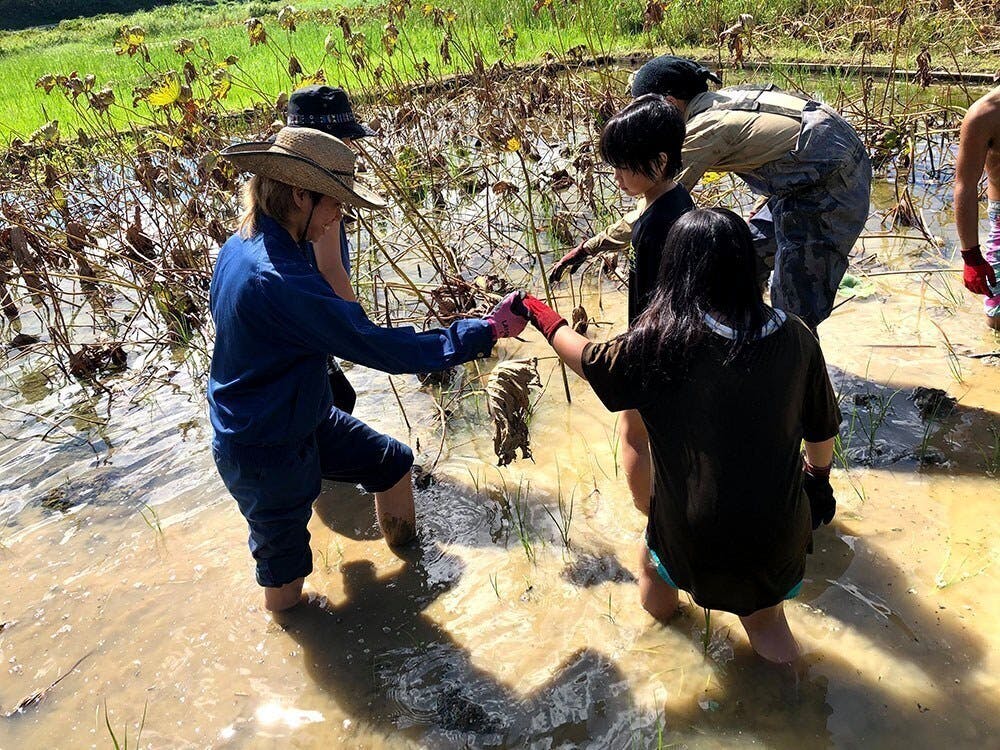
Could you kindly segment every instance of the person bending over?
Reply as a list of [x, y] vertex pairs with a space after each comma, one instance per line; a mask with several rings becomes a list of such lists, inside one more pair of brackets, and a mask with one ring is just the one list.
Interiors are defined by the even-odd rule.
[[[682, 154], [684, 165], [676, 180], [691, 191], [707, 171], [736, 173], [756, 195], [766, 196], [766, 202], [748, 219], [759, 258], [758, 273], [763, 284], [773, 268], [770, 296], [775, 305], [802, 318], [813, 330], [831, 314], [838, 287], [848, 266], [849, 255], [869, 216], [872, 167], [864, 145], [853, 127], [828, 105], [771, 86], [737, 86], [709, 92], [708, 81], [722, 81], [704, 66], [684, 58], [666, 55], [650, 60], [636, 72], [631, 86], [634, 98], [651, 93], [661, 94], [677, 105], [685, 118], [686, 133]], [[582, 263], [589, 254], [620, 247], [631, 237], [634, 212], [573, 249], [551, 269], [554, 278]]]

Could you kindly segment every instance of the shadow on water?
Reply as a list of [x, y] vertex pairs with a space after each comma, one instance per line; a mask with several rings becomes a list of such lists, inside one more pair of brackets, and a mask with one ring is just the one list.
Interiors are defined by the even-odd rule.
[[[988, 657], [986, 642], [964, 626], [955, 612], [946, 611], [935, 598], [907, 589], [906, 576], [881, 550], [850, 534], [837, 522], [816, 532], [815, 553], [808, 558], [805, 585], [796, 601], [835, 621], [830, 632], [850, 630], [853, 636], [869, 641], [887, 662], [886, 670], [924, 674], [916, 693], [872, 667], [870, 649], [839, 648], [832, 642], [806, 655], [795, 668], [773, 666], [754, 656], [748, 645], [736, 646], [733, 660], [713, 665], [713, 678], [705, 688], [679, 703], [669, 702], [663, 720], [669, 742], [702, 736], [761, 741], [768, 747], [936, 747], [957, 742], [961, 746], [982, 747], [1000, 732], [999, 703], [971, 679]], [[688, 636], [701, 614], [686, 610], [666, 626]], [[662, 627], [654, 624], [652, 634]]]
[[[1000, 731], [997, 701], [977, 686], [976, 675], [988, 657], [986, 642], [962, 622], [961, 613], [945, 609], [934, 590], [916, 592], [909, 573], [872, 539], [856, 537], [843, 516], [817, 532], [798, 604], [822, 614], [831, 635], [842, 631], [851, 638], [839, 648], [836, 635], [804, 658], [797, 671], [779, 669], [756, 658], [743, 644], [730, 662], [714, 665], [710, 687], [669, 701], [662, 718], [669, 743], [710, 737], [738, 742], [754, 739], [773, 747], [938, 746], [945, 742], [981, 746]], [[417, 494], [424, 551], [409, 553], [404, 567], [390, 578], [378, 579], [371, 563], [348, 563], [342, 570], [348, 601], [335, 607], [313, 602], [293, 614], [286, 627], [303, 646], [312, 677], [350, 713], [387, 732], [400, 732], [430, 747], [527, 745], [629, 746], [656, 737], [655, 717], [632, 706], [628, 687], [615, 663], [593, 651], [581, 651], [566, 661], [547, 685], [523, 697], [472, 664], [470, 655], [422, 611], [460, 579], [463, 564], [442, 550], [449, 543], [474, 549], [510, 545], [501, 529], [502, 505], [444, 481]], [[881, 448], [866, 455], [873, 469], [891, 466], [893, 472], [980, 476], [988, 466], [997, 414], [931, 395], [931, 403], [889, 383], [834, 370], [847, 430], [853, 419], [853, 446]], [[380, 538], [370, 497], [353, 488], [328, 485], [315, 506], [320, 518], [332, 531], [360, 541]], [[634, 582], [634, 578], [611, 551], [576, 549], [562, 576], [579, 588], [607, 581]], [[885, 672], [901, 670], [916, 687], [880, 675], [870, 658], [886, 660]], [[689, 614], [670, 625], [689, 636], [701, 613]], [[668, 650], [663, 663], [650, 668], [670, 670]], [[659, 626], [652, 624], [647, 636], [658, 639]], [[847, 459], [852, 468], [865, 461]]]
[[[520, 695], [472, 663], [469, 653], [423, 611], [457, 582], [432, 583], [424, 564], [424, 552], [413, 548], [400, 555], [405, 565], [388, 577], [378, 578], [370, 561], [350, 562], [341, 568], [346, 601], [333, 606], [320, 597], [299, 606], [282, 616], [282, 626], [302, 646], [307, 669], [318, 685], [332, 696], [345, 711], [385, 733], [402, 734], [426, 747], [519, 747], [536, 743], [548, 747], [586, 743], [602, 747], [621, 746], [631, 738], [631, 696], [624, 676], [609, 658], [589, 650], [580, 650], [565, 661], [548, 682], [528, 695]], [[451, 566], [461, 566], [460, 560], [451, 560]]]
[[881, 677], [866, 677], [860, 666], [844, 655], [826, 650], [804, 656], [796, 667], [781, 667], [766, 663], [748, 651], [741, 651], [724, 667], [716, 668], [710, 686], [680, 703], [669, 706], [663, 718], [668, 742], [708, 735], [717, 738], [739, 739], [742, 743], [758, 742], [768, 747], [793, 748], [864, 747], [941, 747], [947, 744], [960, 747], [985, 747], [1000, 728], [995, 705], [981, 695], [952, 691], [941, 685], [931, 698], [915, 698]]
[[[510, 518], [505, 521], [503, 504], [495, 499], [485, 499], [471, 493], [469, 489], [446, 481], [437, 481], [415, 494], [421, 539], [439, 542], [430, 555], [440, 556], [441, 545], [456, 544], [466, 548], [507, 548], [518, 543]], [[356, 541], [374, 541], [383, 538], [377, 523], [371, 496], [352, 486], [325, 482], [323, 492], [314, 504], [314, 511], [326, 527], [338, 534]], [[614, 550], [605, 545], [589, 542], [573, 544], [571, 554], [566, 555], [562, 578], [579, 588], [589, 588], [608, 582], [636, 582], [636, 577], [621, 562]], [[537, 501], [532, 499], [525, 513], [530, 515], [530, 525], [536, 532], [547, 529], [551, 543], [559, 544], [558, 532]]]
[[831, 375], [844, 418], [841, 427], [842, 450], [837, 457], [838, 464], [870, 466], [876, 468], [890, 466], [895, 470], [933, 471], [953, 475], [965, 474], [982, 475], [984, 471], [1000, 472], [1000, 415], [985, 409], [967, 407], [937, 387], [903, 387], [871, 379], [831, 367]]

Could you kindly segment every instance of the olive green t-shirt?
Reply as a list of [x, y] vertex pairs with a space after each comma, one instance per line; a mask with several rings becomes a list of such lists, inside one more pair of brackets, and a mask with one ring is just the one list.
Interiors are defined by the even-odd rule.
[[710, 320], [713, 335], [695, 351], [690, 352], [683, 376], [667, 377], [656, 362], [630, 355], [625, 346], [626, 334], [608, 342], [587, 345], [583, 352], [583, 371], [598, 397], [611, 412], [637, 408], [648, 430], [655, 477], [646, 538], [676, 585], [692, 594], [698, 605], [745, 615], [776, 604], [803, 578], [806, 550], [811, 540], [811, 513], [802, 485], [801, 441], [820, 442], [837, 435], [841, 417], [818, 340], [797, 317], [780, 313], [769, 334], [758, 341], [743, 363], [724, 364], [732, 331]]

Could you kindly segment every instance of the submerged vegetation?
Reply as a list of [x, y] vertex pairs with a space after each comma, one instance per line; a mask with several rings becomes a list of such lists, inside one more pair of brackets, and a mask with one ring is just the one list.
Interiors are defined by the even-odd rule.
[[[281, 124], [290, 89], [322, 80], [347, 86], [381, 136], [363, 141], [363, 167], [396, 206], [386, 218], [358, 214], [352, 233], [354, 282], [371, 317], [379, 323], [428, 325], [481, 314], [515, 285], [546, 284], [545, 264], [552, 253], [594, 232], [624, 204], [593, 146], [600, 126], [625, 103], [630, 59], [607, 56], [622, 41], [650, 50], [664, 42], [703, 45], [727, 69], [727, 83], [758, 79], [758, 71], [739, 68], [773, 40], [823, 40], [824, 48], [849, 51], [855, 63], [868, 63], [885, 53], [901, 66], [925, 27], [947, 11], [972, 38], [985, 37], [995, 21], [985, 4], [907, 12], [864, 6], [833, 35], [834, 3], [808, 3], [792, 22], [792, 3], [765, 3], [751, 19], [739, 3], [575, 2], [417, 4], [395, 0], [385, 5], [205, 7], [199, 13], [223, 13], [225, 34], [236, 35], [254, 56], [235, 55], [210, 33], [157, 42], [182, 24], [179, 6], [154, 11], [174, 21], [149, 28], [123, 25], [110, 45], [134, 82], [130, 87], [80, 66], [62, 69], [57, 55], [30, 88], [44, 96], [46, 111], [63, 111], [29, 135], [17, 134], [0, 158], [0, 305], [15, 367], [23, 376], [10, 388], [41, 397], [73, 382], [85, 393], [86, 419], [73, 404], [48, 413], [46, 439], [60, 440], [107, 426], [113, 401], [137, 404], [187, 366], [197, 382], [203, 376], [211, 333], [206, 306], [214, 251], [233, 231], [240, 175], [216, 153], [235, 138], [266, 138]], [[917, 238], [926, 250], [905, 262], [928, 270], [922, 287], [948, 309], [961, 301], [940, 268], [949, 260], [940, 238], [929, 235], [911, 190], [919, 168], [944, 179], [951, 165], [950, 138], [974, 93], [963, 83], [929, 97], [931, 59], [922, 54], [916, 82], [901, 82], [894, 76], [803, 78], [799, 71], [775, 68], [771, 76], [787, 87], [816, 92], [848, 115], [862, 134], [882, 174], [894, 183], [895, 204], [879, 217], [889, 234]], [[492, 410], [506, 397], [508, 410], [498, 409], [497, 450], [503, 464], [519, 449], [527, 457], [527, 379], [514, 391], [497, 387], [496, 372], [485, 392]], [[436, 377], [443, 424], [484, 381], [477, 377]], [[888, 261], [871, 254], [856, 260], [845, 302], [870, 297]], [[708, 175], [699, 202], [749, 206], [750, 195], [733, 181]], [[868, 454], [875, 454], [890, 400], [866, 401], [865, 419], [850, 418], [866, 434]], [[583, 327], [593, 318], [580, 305], [583, 276], [552, 301]], [[620, 257], [590, 265], [588, 278], [619, 285], [625, 277]], [[959, 385], [965, 376], [958, 352], [940, 329], [950, 369]], [[11, 76], [3, 91], [23, 91], [26, 84]], [[853, 428], [842, 446], [850, 454]], [[937, 43], [950, 43], [953, 26]], [[236, 23], [233, 13], [252, 13]]]

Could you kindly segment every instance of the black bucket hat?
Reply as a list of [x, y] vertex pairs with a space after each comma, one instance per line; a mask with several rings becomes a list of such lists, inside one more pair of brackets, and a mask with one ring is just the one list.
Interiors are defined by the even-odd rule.
[[356, 139], [376, 135], [374, 131], [365, 124], [358, 122], [354, 115], [348, 95], [343, 89], [322, 85], [315, 85], [297, 89], [290, 95], [287, 111], [287, 125], [293, 127], [307, 127], [317, 129], [339, 138]]
[[668, 55], [663, 55], [647, 62], [634, 74], [631, 89], [633, 98], [652, 93], [687, 101], [708, 90], [708, 80], [721, 84], [721, 78], [706, 67], [690, 59]]

